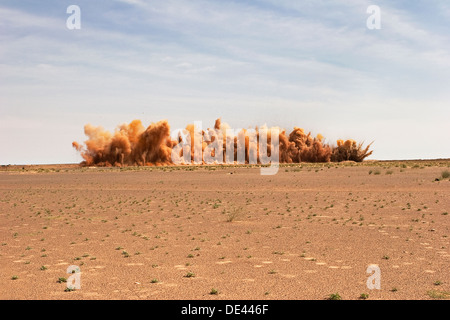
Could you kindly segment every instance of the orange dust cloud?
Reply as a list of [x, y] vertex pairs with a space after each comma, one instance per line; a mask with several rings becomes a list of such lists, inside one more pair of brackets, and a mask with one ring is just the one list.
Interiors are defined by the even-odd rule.
[[[213, 128], [208, 128], [206, 131], [194, 124], [187, 125], [184, 131], [185, 135], [178, 133], [177, 139], [171, 138], [169, 123], [165, 120], [150, 124], [146, 129], [140, 120], [134, 120], [128, 124], [123, 124], [117, 127], [113, 134], [100, 127], [95, 127], [89, 124], [85, 125], [84, 130], [85, 134], [88, 138], [83, 145], [73, 141], [72, 146], [79, 152], [84, 160], [81, 164], [89, 166], [132, 166], [171, 165], [175, 164], [173, 159], [183, 158], [185, 163], [206, 164], [205, 156], [215, 159], [216, 163], [253, 163], [252, 159], [260, 164], [260, 156], [259, 143], [261, 130], [265, 128], [264, 135], [267, 131], [267, 156], [271, 156], [271, 128], [264, 127], [252, 129], [233, 130], [226, 124], [217, 119]], [[356, 161], [360, 162], [373, 153], [369, 150], [371, 143], [363, 149], [363, 144], [350, 139], [337, 141], [337, 146], [333, 146], [324, 142], [324, 137], [320, 134], [314, 137], [299, 127], [295, 127], [288, 135], [284, 129], [277, 128], [279, 133], [279, 163]], [[215, 154], [218, 149], [221, 154]], [[181, 148], [174, 148], [182, 144]]]

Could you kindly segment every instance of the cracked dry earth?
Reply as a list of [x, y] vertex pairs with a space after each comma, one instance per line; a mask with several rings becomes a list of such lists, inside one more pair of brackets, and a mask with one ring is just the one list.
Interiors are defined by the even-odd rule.
[[[335, 292], [343, 299], [359, 299], [364, 292], [371, 299], [445, 299], [450, 297], [449, 263], [450, 259], [450, 204], [450, 179], [435, 181], [448, 166], [450, 162], [428, 164], [374, 162], [367, 164], [312, 164], [281, 167], [276, 175], [263, 177], [257, 167], [171, 167], [125, 168], [31, 167], [3, 169], [0, 173], [0, 299], [250, 299], [325, 299]], [[66, 271], [70, 265], [78, 265], [81, 288], [65, 292], [67, 284], [57, 279], [72, 277]], [[374, 264], [380, 268], [380, 289], [369, 289], [367, 267]], [[218, 294], [211, 294], [213, 287]]]

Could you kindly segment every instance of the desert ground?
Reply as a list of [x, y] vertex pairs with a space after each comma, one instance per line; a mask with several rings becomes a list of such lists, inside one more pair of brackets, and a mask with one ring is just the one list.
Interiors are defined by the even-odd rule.
[[[377, 161], [280, 165], [277, 175], [263, 176], [257, 166], [208, 166], [107, 168], [72, 165], [4, 166], [0, 167], [0, 299], [67, 299], [165, 299], [321, 300], [339, 296], [342, 300], [373, 299], [450, 299], [450, 183], [448, 175], [450, 160], [428, 161]], [[80, 289], [67, 290], [67, 268], [72, 265], [79, 267]], [[378, 265], [380, 272], [380, 289], [369, 289], [367, 267], [373, 264]]]

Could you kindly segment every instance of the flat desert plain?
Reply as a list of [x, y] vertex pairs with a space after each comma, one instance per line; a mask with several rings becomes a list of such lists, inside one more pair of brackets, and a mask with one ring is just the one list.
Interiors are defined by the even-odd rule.
[[[263, 176], [256, 166], [215, 166], [90, 168], [73, 165], [33, 166], [2, 166], [0, 173], [0, 299], [171, 299], [207, 300], [221, 299], [320, 300], [339, 295], [343, 299], [448, 299], [450, 295], [450, 214], [450, 182], [446, 173], [450, 165], [450, 160], [430, 161], [367, 161], [359, 164], [347, 163], [281, 165], [276, 175]], [[73, 265], [79, 267], [78, 282], [66, 270]], [[368, 287], [368, 278], [379, 281], [380, 289]], [[66, 290], [68, 283], [64, 280], [81, 285], [77, 290]], [[367, 272], [370, 265], [378, 265], [378, 275]]]

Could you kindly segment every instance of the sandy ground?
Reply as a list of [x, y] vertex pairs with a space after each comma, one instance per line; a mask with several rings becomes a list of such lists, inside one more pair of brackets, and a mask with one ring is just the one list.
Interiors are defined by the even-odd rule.
[[[363, 293], [370, 299], [450, 299], [450, 214], [450, 182], [448, 178], [437, 181], [442, 172], [449, 169], [450, 160], [425, 162], [368, 162], [361, 164], [306, 164], [281, 167], [277, 175], [261, 177], [259, 169], [250, 167], [80, 168], [76, 166], [36, 166], [2, 167], [0, 171], [0, 299], [239, 299], [325, 299], [337, 292], [342, 299], [360, 299]], [[72, 277], [66, 271], [71, 264], [80, 268], [81, 289], [65, 291], [68, 284], [57, 280]], [[377, 264], [381, 272], [380, 289], [369, 289], [367, 267], [372, 264]], [[211, 294], [214, 287], [218, 294]]]

